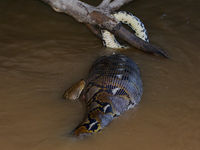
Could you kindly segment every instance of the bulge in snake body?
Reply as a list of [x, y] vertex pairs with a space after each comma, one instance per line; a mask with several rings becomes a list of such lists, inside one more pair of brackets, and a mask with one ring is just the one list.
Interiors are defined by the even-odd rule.
[[92, 66], [89, 72], [86, 82], [86, 86], [82, 94], [84, 95], [87, 106], [87, 114], [84, 119], [82, 123], [74, 130], [74, 135], [78, 136], [83, 135], [88, 135], [97, 132], [101, 130], [110, 123], [113, 119], [129, 109], [134, 107], [140, 100], [143, 92], [142, 83], [138, 66], [129, 58], [124, 55], [118, 54], [114, 54], [109, 56], [103, 56], [96, 60]]

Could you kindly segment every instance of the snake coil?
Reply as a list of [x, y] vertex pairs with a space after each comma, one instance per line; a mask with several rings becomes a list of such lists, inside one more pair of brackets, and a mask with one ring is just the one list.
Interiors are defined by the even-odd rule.
[[[115, 18], [117, 20], [124, 24], [128, 25], [131, 29], [135, 31], [135, 35], [143, 40], [147, 42], [149, 42], [149, 41], [146, 29], [144, 26], [144, 24], [140, 21], [141, 20], [129, 12], [121, 11], [114, 13], [113, 15]], [[101, 30], [103, 42], [103, 45], [106, 47], [117, 49], [126, 48], [129, 48], [123, 45], [122, 45], [118, 42], [113, 34], [106, 30]]]

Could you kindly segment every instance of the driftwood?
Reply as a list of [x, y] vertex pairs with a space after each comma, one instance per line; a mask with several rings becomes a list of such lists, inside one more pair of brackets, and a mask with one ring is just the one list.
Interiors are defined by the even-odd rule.
[[41, 0], [44, 2], [50, 5], [56, 12], [60, 12], [65, 13], [71, 16], [76, 20], [79, 22], [86, 24], [93, 33], [98, 36], [101, 37], [100, 31], [101, 29], [105, 29], [111, 32], [115, 35], [117, 36], [131, 45], [145, 52], [162, 55], [163, 56], [167, 58], [168, 58], [168, 54], [164, 51], [154, 46], [149, 43], [142, 40], [129, 31], [124, 27], [122, 26], [120, 22], [115, 19], [111, 14], [125, 4], [132, 1], [133, 0], [104, 0], [96, 7], [90, 5], [86, 3], [79, 0]]

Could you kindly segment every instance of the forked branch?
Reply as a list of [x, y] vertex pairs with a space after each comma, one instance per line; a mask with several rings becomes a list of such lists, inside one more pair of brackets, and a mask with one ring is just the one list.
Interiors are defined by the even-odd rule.
[[133, 0], [104, 0], [98, 5], [100, 6], [95, 7], [88, 4], [79, 0], [41, 0], [44, 2], [48, 4], [56, 11], [65, 13], [71, 16], [76, 20], [79, 22], [86, 24], [97, 36], [100, 36], [100, 31], [99, 33], [98, 29], [105, 29], [111, 32], [115, 35], [119, 37], [121, 39], [127, 42], [131, 45], [145, 52], [157, 54], [161, 55], [167, 58], [169, 58], [168, 57], [167, 53], [160, 49], [156, 47], [151, 45], [151, 44], [142, 40], [121, 26], [120, 22], [115, 19], [111, 13], [112, 12], [118, 9], [125, 4], [132, 1]]

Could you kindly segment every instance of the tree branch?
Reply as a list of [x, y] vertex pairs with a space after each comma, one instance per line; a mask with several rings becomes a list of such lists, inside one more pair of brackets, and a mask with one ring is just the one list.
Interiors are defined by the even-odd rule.
[[81, 22], [86, 22], [84, 23], [88, 22], [91, 23], [91, 21], [89, 17], [88, 19], [88, 14], [92, 11], [96, 10], [96, 8], [90, 5], [85, 3], [78, 0], [41, 0], [44, 2], [48, 4], [57, 12], [62, 12], [67, 14], [73, 17], [78, 21]]
[[120, 25], [113, 31], [112, 31], [113, 33], [122, 39], [127, 42], [131, 45], [143, 51], [148, 53], [157, 54], [162, 56], [166, 58], [169, 58], [168, 53], [161, 49], [143, 40], [139, 38], [135, 35], [133, 34], [121, 25]]
[[125, 4], [130, 2], [133, 0], [113, 0], [115, 1], [111, 2], [109, 6], [112, 11], [113, 11], [117, 10]]
[[[102, 7], [95, 7], [85, 3], [79, 0], [41, 0], [44, 2], [48, 4], [56, 11], [65, 13], [73, 17], [78, 21], [89, 25], [87, 25], [93, 33], [94, 33], [99, 37], [101, 36], [99, 31], [97, 30], [102, 29], [104, 29], [109, 31], [116, 35], [121, 39], [127, 42], [131, 45], [143, 51], [150, 53], [155, 53], [163, 56], [168, 58], [168, 57], [167, 53], [156, 47], [147, 42], [144, 41], [137, 37], [126, 29], [120, 25], [119, 21], [116, 20], [111, 13], [113, 10], [117, 10], [118, 9], [123, 5], [133, 0], [113, 0], [111, 3], [111, 0], [103, 0], [99, 6], [103, 6]], [[104, 5], [105, 7], [106, 8], [102, 8]], [[108, 5], [109, 4], [110, 5], [106, 7], [107, 4]]]
[[93, 25], [89, 24], [86, 24], [86, 25], [90, 30], [91, 32], [95, 34], [98, 38], [102, 39], [102, 36], [99, 29]]

